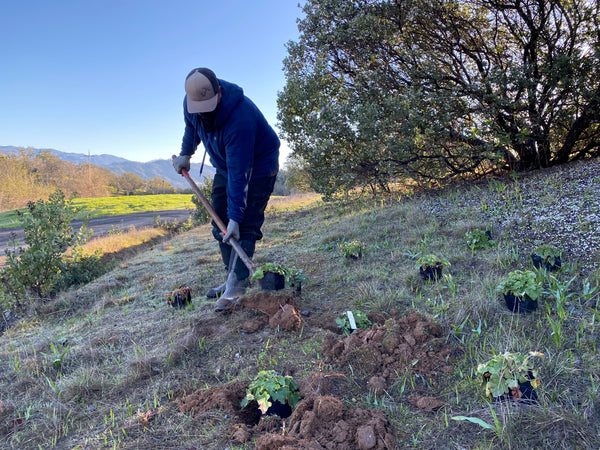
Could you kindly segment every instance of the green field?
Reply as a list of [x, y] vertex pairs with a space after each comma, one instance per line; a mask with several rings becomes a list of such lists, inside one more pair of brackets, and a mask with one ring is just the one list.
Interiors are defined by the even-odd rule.
[[[80, 209], [77, 219], [104, 217], [110, 216], [144, 212], [172, 210], [195, 208], [191, 199], [193, 194], [163, 194], [161, 195], [145, 195], [114, 197], [91, 198], [73, 199], [73, 206]], [[0, 213], [0, 229], [5, 228], [19, 227], [20, 224], [16, 210]], [[26, 210], [26, 208], [19, 210], [22, 211]]]

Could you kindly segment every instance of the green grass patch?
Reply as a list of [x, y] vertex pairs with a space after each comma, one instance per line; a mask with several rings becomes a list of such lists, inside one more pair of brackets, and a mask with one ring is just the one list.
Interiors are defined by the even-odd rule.
[[[185, 209], [193, 209], [194, 205], [191, 199], [193, 194], [163, 194], [159, 195], [140, 195], [116, 197], [89, 198], [73, 199], [73, 206], [82, 209], [77, 215], [77, 219], [105, 217], [128, 214], [146, 212]], [[6, 228], [19, 227], [20, 223], [16, 210], [0, 213], [0, 228]], [[25, 207], [19, 211], [26, 211]]]

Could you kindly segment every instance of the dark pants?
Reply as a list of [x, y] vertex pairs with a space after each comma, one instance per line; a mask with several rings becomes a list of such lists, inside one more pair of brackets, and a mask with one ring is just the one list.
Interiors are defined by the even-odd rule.
[[[239, 224], [240, 232], [240, 245], [251, 259], [253, 255], [256, 241], [263, 238], [261, 228], [264, 222], [264, 213], [275, 184], [276, 176], [251, 179], [248, 186], [247, 203], [244, 220]], [[215, 211], [224, 224], [228, 225], [227, 206], [227, 178], [216, 172], [213, 182], [211, 197], [211, 203]], [[213, 235], [219, 243], [222, 259], [226, 269], [229, 270], [231, 260], [235, 253], [231, 246], [222, 243], [222, 233], [213, 219]], [[233, 268], [239, 281], [249, 276], [249, 272], [245, 265], [238, 257]]]

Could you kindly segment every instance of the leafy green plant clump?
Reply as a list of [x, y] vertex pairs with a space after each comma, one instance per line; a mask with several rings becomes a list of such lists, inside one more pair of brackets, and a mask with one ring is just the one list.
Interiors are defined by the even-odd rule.
[[[351, 311], [357, 328], [368, 329], [371, 327], [372, 323], [363, 311]], [[354, 330], [351, 325], [351, 323], [347, 313], [335, 319], [336, 323], [345, 335], [350, 335]]]
[[439, 257], [434, 254], [428, 254], [424, 255], [417, 259], [415, 266], [417, 268], [421, 268], [425, 269], [427, 267], [448, 267], [451, 265], [449, 261], [443, 257]]
[[506, 353], [495, 355], [486, 363], [480, 364], [477, 368], [477, 373], [482, 375], [486, 396], [499, 397], [519, 388], [519, 382], [523, 383], [529, 381], [535, 390], [539, 385], [538, 373], [529, 359], [533, 357], [543, 357], [543, 354], [539, 352], [529, 352], [528, 356], [520, 353]]
[[523, 297], [526, 295], [532, 300], [536, 301], [543, 292], [543, 285], [541, 281], [539, 281], [535, 272], [527, 270], [527, 271], [516, 270], [509, 273], [507, 277], [499, 283], [496, 289], [499, 292], [505, 295], [512, 294], [517, 297]]
[[344, 257], [354, 259], [360, 259], [364, 254], [366, 249], [366, 245], [365, 243], [355, 240], [348, 242], [343, 242], [339, 244], [340, 249]]
[[491, 234], [489, 230], [483, 230], [478, 229], [467, 232], [465, 236], [467, 244], [471, 250], [471, 256], [473, 256], [475, 250], [485, 249], [493, 247], [495, 243], [491, 237]]
[[256, 400], [260, 410], [264, 415], [275, 400], [283, 404], [288, 404], [293, 410], [301, 398], [298, 390], [298, 386], [291, 376], [283, 376], [279, 375], [273, 370], [260, 371], [250, 384], [246, 392], [246, 395], [242, 401], [240, 406], [244, 407], [248, 405], [250, 401]]
[[555, 258], [562, 258], [564, 253], [564, 252], [555, 246], [550, 244], [543, 244], [535, 248], [534, 252], [537, 256], [541, 257], [543, 261], [553, 263]]
[[269, 262], [264, 264], [257, 269], [252, 276], [250, 280], [258, 280], [263, 278], [267, 272], [283, 275], [287, 282], [297, 286], [306, 281], [307, 278], [301, 269], [298, 269], [294, 267], [288, 267], [278, 263]]

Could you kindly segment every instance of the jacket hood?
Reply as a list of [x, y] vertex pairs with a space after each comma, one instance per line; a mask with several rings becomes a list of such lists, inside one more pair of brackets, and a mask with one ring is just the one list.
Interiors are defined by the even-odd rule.
[[222, 97], [216, 112], [215, 122], [214, 127], [218, 128], [226, 122], [235, 108], [243, 101], [244, 97], [243, 89], [239, 86], [233, 83], [220, 79], [218, 80], [222, 90]]

